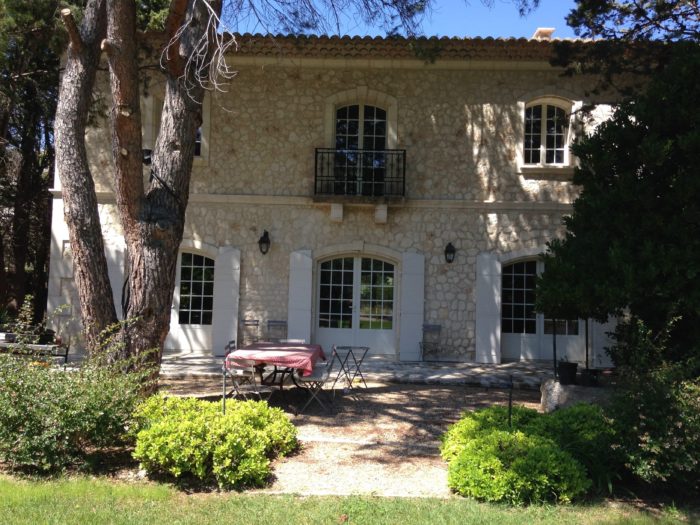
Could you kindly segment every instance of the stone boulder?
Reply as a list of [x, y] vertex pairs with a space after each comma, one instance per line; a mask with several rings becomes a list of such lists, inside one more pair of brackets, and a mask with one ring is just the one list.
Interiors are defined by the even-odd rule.
[[554, 379], [548, 379], [541, 384], [541, 410], [546, 413], [551, 412], [557, 409], [583, 402], [594, 404], [605, 404], [608, 400], [612, 392], [611, 388], [607, 387], [596, 387], [573, 385], [563, 385]]

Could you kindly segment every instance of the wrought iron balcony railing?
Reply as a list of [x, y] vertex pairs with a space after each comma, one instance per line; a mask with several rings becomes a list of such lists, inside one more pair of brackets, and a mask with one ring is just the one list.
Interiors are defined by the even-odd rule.
[[350, 196], [379, 197], [403, 197], [405, 193], [405, 150], [358, 150], [316, 149], [315, 166], [315, 195]]

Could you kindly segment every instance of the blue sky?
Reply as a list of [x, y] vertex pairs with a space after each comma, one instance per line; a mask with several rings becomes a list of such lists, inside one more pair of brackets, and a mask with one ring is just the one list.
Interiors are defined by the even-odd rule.
[[[538, 27], [552, 27], [556, 29], [553, 37], [566, 38], [575, 36], [571, 28], [566, 25], [565, 18], [575, 4], [575, 0], [541, 0], [538, 8], [526, 17], [520, 17], [517, 9], [511, 0], [493, 0], [493, 8], [486, 8], [480, 0], [433, 0], [434, 6], [425, 16], [422, 28], [425, 36], [476, 37], [531, 37]], [[351, 13], [345, 13], [342, 34], [381, 36], [385, 33], [381, 29], [368, 27], [361, 22], [357, 22]], [[242, 32], [267, 32], [259, 25], [251, 22], [251, 18], [238, 13], [238, 17], [228, 23], [227, 29]]]
[[575, 4], [574, 0], [541, 0], [538, 8], [527, 17], [520, 17], [515, 6], [509, 0], [494, 0], [494, 5], [491, 9], [484, 7], [480, 0], [469, 0], [467, 6], [463, 0], [436, 0], [432, 15], [427, 15], [423, 25], [423, 33], [427, 36], [488, 37], [531, 37], [537, 27], [556, 27], [554, 37], [566, 38], [575, 36], [572, 29], [566, 25], [565, 18]]

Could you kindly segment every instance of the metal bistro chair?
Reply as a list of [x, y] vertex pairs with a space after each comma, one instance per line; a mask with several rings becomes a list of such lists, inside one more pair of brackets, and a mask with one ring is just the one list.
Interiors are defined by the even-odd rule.
[[247, 318], [242, 320], [242, 327], [243, 325], [242, 335], [243, 345], [245, 346], [253, 343], [257, 343], [260, 339], [260, 323], [259, 319], [249, 319]]
[[296, 414], [301, 415], [314, 399], [324, 410], [328, 409], [319, 396], [325, 384], [330, 381], [334, 364], [337, 358], [337, 354], [334, 349], [331, 358], [320, 366], [315, 366], [311, 374], [306, 377], [295, 371], [295, 382], [300, 386], [309, 392], [309, 398], [301, 409]]
[[344, 379], [349, 390], [354, 392], [355, 388], [352, 383], [358, 378], [366, 389], [367, 385], [361, 369], [361, 366], [366, 356], [369, 351], [369, 347], [363, 346], [334, 346], [334, 352], [337, 356], [340, 364], [340, 367], [334, 381], [333, 386], [340, 380]]
[[266, 340], [272, 342], [282, 342], [287, 336], [287, 321], [283, 320], [267, 320], [267, 329]]
[[[260, 374], [256, 367], [256, 362], [252, 360], [240, 359], [228, 359], [228, 355], [236, 349], [235, 341], [230, 341], [226, 348], [226, 354], [222, 368], [223, 382], [222, 405], [223, 414], [226, 409], [226, 397], [230, 395], [234, 395], [247, 400], [250, 396], [254, 396], [263, 401], [263, 394], [266, 394], [268, 400], [274, 389], [260, 383]], [[231, 382], [231, 390], [228, 392], [227, 383], [228, 378]]]
[[420, 359], [425, 361], [427, 357], [439, 355], [441, 348], [440, 340], [441, 332], [441, 325], [437, 324], [423, 324], [423, 336], [422, 340], [419, 344], [420, 350]]

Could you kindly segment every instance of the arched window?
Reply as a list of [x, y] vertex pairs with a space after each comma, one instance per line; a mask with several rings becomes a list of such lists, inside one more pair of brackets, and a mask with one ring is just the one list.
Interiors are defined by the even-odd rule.
[[179, 324], [184, 325], [212, 325], [212, 320], [214, 289], [214, 260], [202, 255], [186, 252], [181, 254], [180, 285], [180, 300], [178, 312]]
[[569, 165], [569, 112], [564, 108], [564, 104], [548, 99], [544, 99], [528, 104], [525, 109], [524, 144], [524, 165]]

